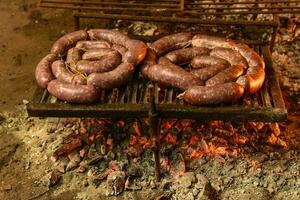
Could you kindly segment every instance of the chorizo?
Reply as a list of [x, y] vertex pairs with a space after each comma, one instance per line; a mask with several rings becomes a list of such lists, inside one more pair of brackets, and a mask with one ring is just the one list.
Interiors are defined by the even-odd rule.
[[73, 68], [76, 66], [77, 62], [81, 60], [82, 58], [82, 56], [84, 52], [82, 49], [76, 48], [72, 48], [70, 49], [69, 49], [67, 54], [66, 63], [69, 64], [70, 67]]
[[244, 91], [243, 87], [236, 83], [225, 83], [223, 84], [211, 86], [195, 86], [191, 87], [184, 92], [183, 97], [184, 101], [185, 101], [190, 104], [195, 105], [213, 105], [221, 103], [226, 103], [234, 101], [238, 99], [243, 95]]
[[132, 77], [134, 73], [135, 69], [133, 65], [129, 63], [121, 63], [121, 64], [111, 71], [102, 73], [93, 73], [88, 76], [87, 80], [87, 84], [89, 85], [93, 85], [101, 89], [110, 89], [117, 88], [122, 85], [128, 82]]
[[117, 51], [123, 56], [124, 56], [127, 50], [125, 47], [117, 44], [113, 44], [111, 48]]
[[222, 37], [205, 35], [199, 34], [197, 34], [193, 36], [192, 41], [192, 46], [197, 47], [205, 47], [211, 49], [218, 47], [226, 48], [230, 48], [232, 49], [235, 44], [235, 43], [233, 40]]
[[130, 40], [130, 38], [119, 32], [115, 30], [99, 29], [92, 29], [88, 31], [87, 32], [91, 40], [104, 40], [114, 44], [118, 44], [124, 46], [126, 46], [126, 41]]
[[94, 86], [90, 85], [78, 85], [60, 82], [59, 80], [52, 80], [48, 85], [47, 89], [51, 95], [55, 96], [59, 99], [69, 102], [74, 103], [93, 103], [97, 101], [99, 97], [98, 91]]
[[48, 55], [41, 59], [41, 60], [38, 64], [35, 71], [35, 77], [39, 86], [44, 89], [47, 88], [48, 83], [54, 79], [55, 78], [52, 72], [51, 67], [52, 62], [56, 60], [57, 59], [57, 55], [53, 54], [48, 54]]
[[179, 65], [190, 63], [192, 59], [196, 56], [202, 55], [209, 54], [210, 50], [206, 48], [200, 47], [189, 47], [191, 48], [187, 48], [175, 50], [168, 53], [163, 57], [165, 57], [169, 59], [172, 63]]
[[76, 69], [87, 74], [97, 73], [101, 73], [110, 71], [114, 69], [121, 63], [121, 59], [122, 59], [119, 53], [115, 55], [110, 54], [95, 61], [83, 60], [79, 61], [76, 66]]
[[102, 60], [107, 57], [107, 58], [116, 57], [120, 57], [121, 59], [121, 55], [115, 50], [108, 48], [103, 48], [101, 49], [92, 49], [88, 50], [82, 55], [82, 59], [85, 60], [93, 61], [98, 60]]
[[101, 41], [102, 40], [98, 41], [78, 41], [75, 47], [79, 49], [89, 50], [89, 49], [106, 48], [111, 48], [112, 46], [109, 42], [105, 41]]
[[192, 86], [197, 85], [204, 85], [203, 81], [200, 80], [197, 76], [186, 71], [180, 67], [176, 65], [172, 64], [167, 64], [163, 65], [161, 64], [157, 64], [149, 67], [147, 71], [147, 77], [151, 80], [163, 85], [177, 88], [181, 90], [185, 90]]
[[207, 67], [195, 69], [190, 71], [192, 72], [191, 73], [196, 75], [197, 76], [202, 80], [205, 81], [214, 76], [221, 71], [227, 68], [227, 66], [225, 65], [221, 65], [215, 64], [217, 65], [212, 65]]
[[76, 43], [81, 40], [85, 40], [88, 38], [88, 34], [87, 32], [83, 30], [79, 30], [79, 31], [72, 32], [63, 36], [56, 41], [53, 45], [51, 49], [51, 53], [55, 54], [61, 57], [62, 56], [66, 53], [67, 49], [72, 48], [70, 47], [75, 46]]
[[156, 64], [156, 55], [155, 51], [149, 48], [148, 50], [147, 48], [147, 53], [145, 59], [144, 59], [142, 64], [140, 68], [140, 71], [143, 76], [144, 77], [149, 79], [147, 75], [148, 74], [148, 70], [150, 66]]
[[225, 83], [234, 81], [240, 76], [243, 74], [244, 70], [243, 66], [237, 65], [236, 65], [225, 69], [206, 81], [206, 85], [209, 86]]
[[248, 66], [247, 61], [245, 59], [239, 52], [232, 49], [220, 47], [216, 47], [211, 51], [210, 55], [221, 58], [228, 61], [232, 66], [234, 65], [238, 65], [242, 66], [245, 70]]
[[127, 40], [125, 46], [126, 46], [128, 50], [127, 51], [124, 55], [123, 60], [123, 62], [127, 62], [130, 63], [135, 66], [136, 65], [140, 64], [145, 57], [147, 52], [147, 47], [142, 41], [136, 40]]
[[152, 49], [159, 55], [170, 51], [173, 50], [185, 47], [185, 46], [189, 46], [189, 42], [190, 42], [192, 38], [192, 34], [190, 33], [176, 33], [178, 34], [174, 34], [166, 36], [163, 37], [151, 44], [150, 47]]
[[72, 83], [80, 85], [82, 85], [86, 84], [86, 80], [83, 76], [78, 74], [74, 74], [69, 70], [68, 70], [66, 65], [65, 67], [65, 64], [62, 60], [58, 60], [53, 62], [51, 67], [54, 75], [57, 79], [58, 80], [65, 83]]
[[229, 66], [230, 66], [230, 64], [227, 60], [217, 57], [209, 55], [199, 55], [201, 56], [197, 56], [192, 59], [191, 64], [192, 68], [198, 69], [196, 68], [202, 68], [209, 67], [215, 65], [221, 65], [225, 68]]

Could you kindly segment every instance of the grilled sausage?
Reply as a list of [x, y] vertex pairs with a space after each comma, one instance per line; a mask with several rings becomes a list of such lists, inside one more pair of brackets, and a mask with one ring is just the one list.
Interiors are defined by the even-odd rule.
[[59, 81], [66, 83], [72, 83], [80, 85], [82, 85], [86, 84], [86, 80], [82, 75], [74, 74], [69, 70], [67, 68], [62, 60], [58, 60], [53, 62], [51, 67], [54, 75]]
[[51, 70], [51, 66], [52, 62], [56, 60], [57, 59], [57, 55], [53, 54], [48, 54], [48, 55], [41, 59], [41, 60], [38, 64], [35, 71], [35, 77], [39, 86], [44, 89], [47, 88], [48, 83], [55, 78]]
[[110, 54], [100, 59], [95, 61], [83, 60], [79, 61], [76, 66], [76, 69], [82, 72], [85, 72], [86, 74], [99, 73], [107, 72], [115, 69], [121, 62], [121, 56], [117, 51], [116, 53], [118, 54]]
[[200, 55], [209, 54], [209, 49], [200, 47], [189, 47], [191, 48], [187, 48], [175, 50], [168, 53], [164, 56], [167, 58], [173, 63], [179, 65], [190, 63], [193, 58]]
[[235, 44], [236, 43], [232, 40], [226, 38], [214, 36], [204, 35], [200, 34], [196, 34], [198, 35], [193, 36], [192, 41], [192, 46], [197, 47], [205, 47], [211, 49], [218, 47], [227, 48], [233, 48], [233, 47]]
[[94, 86], [90, 85], [78, 85], [60, 82], [59, 80], [53, 80], [49, 83], [47, 88], [50, 94], [62, 100], [73, 103], [91, 103], [96, 102], [99, 96], [98, 91]]
[[114, 44], [123, 45], [121, 46], [126, 46], [126, 41], [129, 40], [130, 40], [130, 38], [119, 32], [114, 30], [100, 29], [92, 29], [88, 31], [87, 32], [91, 40], [104, 40]]
[[154, 50], [158, 55], [159, 56], [164, 53], [177, 49], [182, 48], [189, 45], [190, 40], [191, 42], [192, 36], [190, 33], [176, 33], [178, 34], [174, 34], [163, 37], [156, 41], [150, 45], [150, 48]]
[[226, 65], [222, 65], [216, 64], [217, 65], [212, 65], [207, 67], [195, 69], [191, 71], [191, 73], [196, 75], [197, 76], [203, 81], [205, 81], [219, 73], [221, 71], [227, 68], [227, 66]]
[[262, 86], [265, 79], [265, 65], [263, 61], [259, 56], [259, 55], [246, 45], [240, 44], [236, 44], [236, 48], [243, 56], [247, 61], [249, 66], [249, 67], [245, 75], [240, 77], [237, 81], [237, 83], [241, 84], [244, 88], [246, 93], [252, 94], [258, 91], [261, 87]]
[[149, 48], [148, 47], [146, 56], [142, 64], [140, 69], [141, 73], [145, 78], [149, 79], [147, 75], [148, 74], [148, 70], [150, 66], [156, 64], [156, 55], [155, 51]]
[[77, 62], [81, 60], [82, 58], [82, 56], [84, 52], [82, 49], [76, 48], [72, 48], [70, 49], [69, 49], [67, 54], [66, 63], [69, 64], [70, 67], [73, 68], [76, 66]]
[[125, 46], [126, 46], [128, 50], [125, 54], [123, 58], [123, 62], [127, 62], [130, 63], [135, 66], [136, 65], [140, 64], [145, 57], [147, 52], [147, 47], [142, 41], [134, 40], [127, 40]]
[[112, 57], [120, 57], [121, 59], [121, 55], [115, 50], [108, 48], [102, 48], [100, 49], [92, 49], [88, 50], [83, 54], [82, 59], [85, 60], [95, 61], [98, 60], [102, 60], [107, 57], [111, 58]]
[[183, 99], [188, 103], [192, 104], [193, 105], [213, 105], [221, 103], [231, 102], [236, 100], [240, 98], [243, 95], [244, 91], [243, 87], [236, 83], [226, 83], [222, 84], [213, 86], [195, 86], [191, 87], [185, 91], [183, 95]]
[[225, 69], [225, 70], [220, 72], [211, 78], [206, 81], [206, 85], [209, 86], [235, 81], [237, 78], [243, 74], [244, 70], [243, 66], [239, 65], [235, 65]]
[[192, 68], [198, 69], [196, 68], [202, 68], [209, 67], [215, 65], [221, 65], [225, 68], [231, 65], [230, 64], [228, 61], [221, 58], [209, 55], [199, 55], [201, 56], [197, 56], [192, 59], [191, 64]]
[[98, 41], [78, 41], [75, 47], [79, 49], [89, 50], [89, 49], [106, 48], [111, 48], [112, 46], [109, 42], [105, 41], [101, 41], [102, 40]]
[[58, 39], [53, 45], [51, 49], [51, 53], [55, 54], [61, 57], [62, 56], [66, 53], [67, 50], [73, 46], [75, 46], [76, 43], [81, 40], [86, 40], [88, 37], [87, 31], [81, 30], [79, 31], [72, 32]]
[[123, 46], [117, 44], [113, 44], [111, 48], [118, 51], [123, 57], [127, 51], [127, 49]]
[[132, 64], [128, 63], [121, 63], [118, 67], [111, 71], [102, 73], [93, 73], [88, 76], [87, 81], [88, 85], [93, 85], [101, 89], [108, 89], [117, 88], [126, 83], [131, 79], [134, 73], [134, 67]]
[[246, 60], [245, 59], [239, 52], [232, 49], [219, 47], [215, 47], [211, 52], [210, 55], [221, 58], [228, 61], [232, 66], [235, 65], [239, 65], [243, 67], [244, 69], [248, 68], [248, 65]]
[[150, 80], [154, 81], [163, 85], [177, 88], [181, 90], [185, 90], [192, 86], [199, 85], [203, 85], [204, 83], [197, 76], [186, 71], [180, 67], [176, 65], [172, 64], [167, 64], [163, 65], [161, 64], [157, 64], [149, 67], [147, 71], [147, 76]]

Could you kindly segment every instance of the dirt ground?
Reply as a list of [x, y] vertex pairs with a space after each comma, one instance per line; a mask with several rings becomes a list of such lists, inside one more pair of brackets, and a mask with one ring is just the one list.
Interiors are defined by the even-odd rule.
[[[76, 173], [65, 173], [62, 183], [49, 189], [46, 176], [50, 171], [53, 165], [50, 159], [59, 136], [54, 136], [47, 131], [51, 119], [28, 118], [25, 109], [25, 105], [31, 98], [36, 87], [34, 72], [37, 63], [49, 50], [52, 44], [60, 35], [73, 30], [73, 20], [69, 11], [53, 10], [46, 10], [37, 8], [37, 0], [0, 0], [0, 7], [0, 82], [0, 199], [12, 200], [49, 199], [107, 199], [104, 193], [104, 184], [97, 188], [88, 185], [86, 177]], [[294, 140], [293, 145], [282, 153], [275, 152], [272, 159], [265, 165], [272, 166], [275, 160], [283, 162], [275, 163], [286, 176], [282, 184], [278, 184], [279, 176], [265, 180], [267, 190], [261, 186], [257, 191], [254, 179], [263, 175], [253, 174], [249, 179], [255, 184], [246, 184], [243, 179], [227, 187], [219, 198], [227, 199], [300, 199], [299, 132], [300, 128], [299, 109], [299, 94], [291, 96], [289, 92], [285, 90], [285, 96], [292, 111], [289, 116], [288, 129], [292, 130], [289, 139]], [[109, 199], [153, 199], [163, 191], [159, 188], [155, 190], [143, 190], [136, 192], [126, 192], [117, 197], [109, 197]], [[282, 86], [291, 87], [285, 81]], [[243, 192], [239, 193], [237, 188], [243, 188]], [[280, 59], [280, 55], [276, 54], [276, 59]], [[295, 74], [299, 73], [296, 68]], [[276, 185], [271, 187], [271, 183]], [[248, 194], [258, 194], [253, 196]]]

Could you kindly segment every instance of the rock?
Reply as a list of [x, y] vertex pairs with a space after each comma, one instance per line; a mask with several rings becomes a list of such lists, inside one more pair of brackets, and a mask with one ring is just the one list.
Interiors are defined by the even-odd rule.
[[66, 171], [70, 171], [76, 168], [77, 166], [78, 168], [79, 162], [70, 161], [66, 167]]
[[28, 100], [24, 99], [23, 98], [22, 102], [25, 106], [26, 105], [30, 102]]
[[64, 157], [60, 159], [59, 159], [57, 163], [57, 166], [54, 168], [57, 169], [59, 172], [64, 173], [65, 173], [65, 170], [69, 162], [69, 159]]
[[54, 170], [47, 175], [49, 181], [48, 186], [51, 187], [57, 185], [61, 179], [61, 177], [62, 177], [60, 172], [56, 170]]
[[69, 154], [68, 155], [69, 160], [76, 163], [79, 163], [81, 160], [80, 154], [76, 151], [74, 151]]
[[[238, 186], [238, 188], [232, 188], [226, 191], [221, 194], [221, 199], [232, 200], [240, 199], [255, 200], [261, 200], [270, 199], [269, 193], [265, 189], [251, 185], [245, 185], [247, 186]], [[245, 192], [241, 192], [242, 188]], [[241, 188], [239, 187], [243, 187]]]
[[196, 188], [193, 188], [192, 193], [194, 196], [197, 196], [199, 192], [200, 191]]
[[125, 181], [126, 176], [124, 172], [122, 171], [115, 171], [111, 173], [110, 173], [107, 178], [107, 195], [117, 195], [123, 192], [125, 183], [126, 179]]
[[196, 179], [195, 176], [196, 175], [192, 172], [188, 172], [184, 173], [181, 177], [178, 178], [178, 183], [180, 187], [187, 188], [191, 187], [192, 183], [194, 183]]

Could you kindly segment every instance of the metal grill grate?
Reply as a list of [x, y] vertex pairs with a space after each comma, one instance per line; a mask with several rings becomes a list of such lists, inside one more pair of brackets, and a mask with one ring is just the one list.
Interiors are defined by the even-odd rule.
[[[279, 86], [272, 63], [270, 52], [267, 46], [262, 47], [256, 46], [255, 49], [261, 52], [266, 64], [267, 77], [265, 83], [259, 92], [249, 97], [249, 105], [245, 105], [245, 99], [229, 104], [210, 107], [201, 107], [188, 105], [176, 97], [181, 92], [170, 88], [161, 89], [155, 84], [153, 89], [157, 112], [160, 117], [165, 118], [193, 118], [199, 120], [208, 120], [212, 119], [219, 120], [246, 121], [281, 121], [285, 119], [287, 113], [284, 104]], [[30, 116], [49, 117], [100, 117], [119, 118], [130, 117], [134, 118], [141, 117], [147, 117], [150, 104], [149, 100], [150, 96], [149, 91], [150, 82], [136, 78], [129, 84], [119, 89], [115, 89], [108, 91], [101, 91], [101, 97], [98, 103], [89, 105], [80, 105], [64, 103], [52, 96], [45, 90], [38, 88], [35, 94], [33, 101], [27, 105], [27, 110]]]

